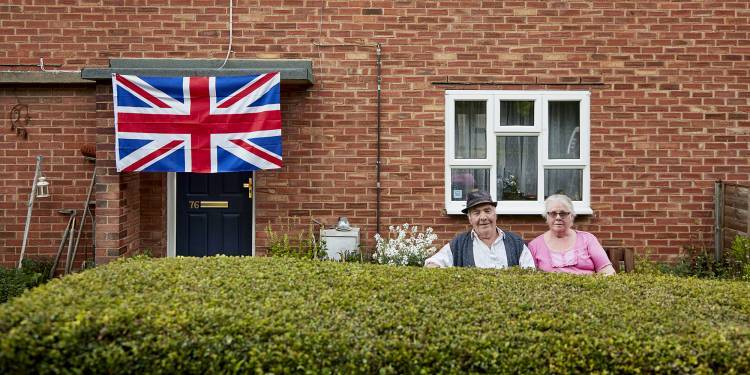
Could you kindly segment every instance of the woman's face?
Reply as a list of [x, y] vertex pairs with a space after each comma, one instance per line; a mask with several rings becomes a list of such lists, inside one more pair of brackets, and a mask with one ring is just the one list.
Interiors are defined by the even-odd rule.
[[563, 204], [561, 202], [553, 201], [547, 208], [546, 219], [550, 230], [556, 232], [564, 232], [571, 228], [573, 223], [573, 217], [569, 209]]

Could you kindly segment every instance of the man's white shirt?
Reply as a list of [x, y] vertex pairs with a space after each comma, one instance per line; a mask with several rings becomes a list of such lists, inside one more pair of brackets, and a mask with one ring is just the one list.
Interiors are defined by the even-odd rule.
[[[489, 248], [476, 234], [473, 230], [471, 231], [473, 246], [473, 255], [476, 268], [508, 268], [508, 263], [503, 239], [505, 235], [503, 231], [496, 227], [499, 236]], [[431, 263], [443, 267], [453, 267], [453, 255], [450, 246], [450, 242], [444, 246], [435, 254], [425, 261], [425, 265]], [[524, 244], [522, 252], [519, 259], [519, 266], [523, 268], [535, 268], [534, 260], [528, 247]]]

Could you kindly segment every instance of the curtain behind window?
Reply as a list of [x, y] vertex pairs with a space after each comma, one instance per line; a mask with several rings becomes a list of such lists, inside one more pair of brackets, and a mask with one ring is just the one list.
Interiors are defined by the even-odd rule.
[[[580, 159], [580, 106], [578, 101], [549, 101], [548, 105], [549, 111], [548, 115], [549, 121], [548, 152], [549, 159]], [[576, 169], [547, 169], [545, 173], [545, 196], [557, 193], [563, 193], [567, 195], [573, 200], [582, 200], [582, 170]]]
[[500, 126], [534, 126], [534, 101], [501, 101], [500, 110]]
[[551, 101], [548, 103], [549, 113], [549, 141], [548, 154], [550, 159], [576, 159], [580, 158], [580, 135], [579, 126], [580, 120], [579, 111], [579, 103], [570, 101]]
[[578, 169], [547, 169], [545, 172], [545, 198], [553, 194], [566, 194], [571, 200], [582, 201], [582, 170]]
[[460, 159], [484, 159], [486, 156], [486, 101], [455, 101], [455, 158]]
[[497, 139], [497, 157], [498, 193], [502, 200], [536, 200], [537, 192], [537, 136], [499, 136]]

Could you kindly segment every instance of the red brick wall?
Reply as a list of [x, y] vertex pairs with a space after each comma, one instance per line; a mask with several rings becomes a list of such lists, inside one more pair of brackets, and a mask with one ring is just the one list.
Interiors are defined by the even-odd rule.
[[[112, 89], [110, 84], [97, 83], [96, 88], [97, 112], [97, 184], [97, 243], [96, 260], [97, 264], [105, 263], [122, 256], [130, 255], [143, 250], [141, 232], [143, 219], [141, 209], [142, 202], [150, 203], [151, 199], [141, 197], [141, 175], [137, 173], [120, 173], [116, 171], [114, 147], [115, 138], [113, 108]], [[152, 209], [148, 209], [143, 211], [147, 215], [152, 214]], [[153, 244], [153, 240], [149, 237], [146, 242]], [[150, 181], [148, 176], [142, 179]], [[150, 191], [145, 189], [146, 194]]]
[[[257, 227], [262, 248], [262, 226], [297, 216], [302, 227], [313, 218], [333, 224], [338, 216], [347, 215], [371, 245], [375, 227], [375, 52], [371, 46], [319, 46], [323, 44], [382, 43], [383, 53], [382, 226], [407, 222], [436, 228], [442, 242], [466, 225], [464, 217], [443, 215], [444, 96], [445, 89], [591, 89], [592, 217], [578, 219], [579, 226], [596, 234], [608, 245], [622, 245], [668, 257], [688, 245], [712, 240], [712, 183], [717, 179], [746, 184], [750, 178], [750, 120], [750, 37], [750, 3], [743, 1], [389, 1], [275, 1], [237, 0], [235, 10], [233, 57], [312, 59], [316, 84], [305, 91], [284, 90], [284, 170], [257, 173]], [[178, 5], [143, 5], [124, 1], [114, 6], [101, 6], [99, 1], [81, 2], [81, 6], [50, 0], [50, 5], [29, 5], [31, 0], [21, 0], [22, 5], [0, 6], [0, 62], [14, 70], [37, 62], [39, 57], [67, 69], [93, 65], [106, 66], [108, 57], [224, 58], [227, 38], [225, 0], [187, 1]], [[122, 213], [106, 217], [113, 231], [122, 232], [135, 225], [126, 213], [138, 204], [128, 197], [127, 207], [116, 207], [124, 193], [106, 190], [99, 203]], [[546, 229], [539, 216], [502, 216], [499, 223], [530, 238]], [[109, 164], [101, 166], [113, 187], [134, 186], [127, 176], [118, 181]], [[99, 144], [111, 141], [111, 122], [98, 118]], [[432, 84], [446, 80], [464, 82], [514, 82], [518, 84], [461, 86]], [[114, 240], [106, 245], [116, 257], [124, 246], [140, 246], [135, 239], [127, 244]], [[111, 116], [111, 109], [99, 109], [99, 116]]]
[[[77, 211], [76, 218], [80, 221], [95, 164], [85, 160], [80, 151], [81, 145], [95, 143], [95, 101], [93, 86], [34, 87], [34, 86], [0, 87], [0, 173], [0, 257], [0, 264], [7, 267], [16, 264], [21, 250], [29, 197], [35, 170], [36, 155], [43, 156], [42, 173], [50, 183], [49, 188], [50, 197], [37, 199], [34, 204], [28, 242], [25, 257], [54, 257], [70, 216], [60, 214], [57, 210], [72, 209]], [[91, 222], [89, 217], [84, 225], [74, 266], [78, 268], [83, 260], [93, 260], [93, 250], [91, 234]], [[26, 140], [11, 130], [11, 110], [18, 104], [27, 105], [29, 120], [24, 127], [29, 134]], [[61, 258], [65, 259], [67, 243]], [[65, 261], [60, 261], [60, 271]]]
[[120, 257], [148, 251], [155, 256], [166, 256], [166, 174], [142, 173], [120, 173], [116, 171], [114, 147], [114, 123], [112, 90], [110, 84], [98, 83], [97, 88], [97, 160], [98, 174], [97, 205], [98, 209], [97, 224], [97, 264], [104, 263]]
[[162, 257], [166, 256], [167, 226], [167, 199], [166, 174], [162, 173], [144, 173], [140, 175], [140, 236], [140, 246], [142, 251], [149, 251], [153, 256]]

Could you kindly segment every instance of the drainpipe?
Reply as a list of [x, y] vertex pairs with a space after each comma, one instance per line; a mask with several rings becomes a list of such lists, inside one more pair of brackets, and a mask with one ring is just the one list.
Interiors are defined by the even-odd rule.
[[381, 44], [377, 42], [376, 47], [377, 84], [377, 147], [376, 170], [376, 228], [377, 234], [380, 234], [381, 220], [381, 211], [380, 213], [381, 205], [381, 83], [382, 79], [381, 70]]

